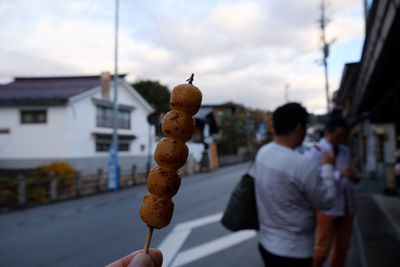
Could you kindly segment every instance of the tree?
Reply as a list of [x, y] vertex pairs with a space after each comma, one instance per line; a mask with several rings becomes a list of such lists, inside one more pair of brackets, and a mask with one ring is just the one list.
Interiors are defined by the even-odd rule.
[[230, 115], [224, 115], [221, 119], [220, 132], [221, 130], [221, 139], [218, 144], [218, 149], [220, 154], [230, 155], [231, 154], [236, 154], [239, 147], [245, 147], [247, 143], [246, 140], [247, 136], [246, 129], [246, 119], [245, 114], [241, 113]]
[[246, 148], [248, 153], [253, 153], [263, 144], [265, 140], [257, 140], [257, 134], [259, 130], [259, 124], [265, 124], [266, 119], [264, 111], [257, 109], [250, 109], [243, 106], [239, 105], [233, 115], [224, 114], [220, 119], [220, 137], [218, 143], [218, 150], [220, 154], [227, 155], [239, 153], [239, 148]]
[[165, 112], [169, 111], [169, 101], [171, 93], [167, 87], [159, 83], [158, 81], [145, 80], [143, 81], [139, 81], [132, 84], [132, 85], [142, 96], [148, 102], [154, 107], [157, 112]]

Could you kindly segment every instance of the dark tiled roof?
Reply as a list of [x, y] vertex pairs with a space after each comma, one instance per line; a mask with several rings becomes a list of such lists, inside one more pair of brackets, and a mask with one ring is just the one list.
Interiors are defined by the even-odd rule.
[[[69, 97], [73, 96], [100, 85], [100, 75], [95, 76], [82, 76], [60, 77], [19, 77], [9, 84], [0, 85], [0, 105], [27, 104], [58, 104], [65, 103]], [[127, 75], [120, 75], [120, 78], [124, 78]]]

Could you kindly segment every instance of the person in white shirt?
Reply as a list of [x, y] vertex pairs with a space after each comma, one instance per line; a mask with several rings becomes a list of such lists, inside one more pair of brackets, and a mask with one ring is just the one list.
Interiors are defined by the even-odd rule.
[[263, 146], [258, 152], [250, 173], [254, 177], [257, 208], [258, 212], [260, 228], [258, 236], [259, 240], [259, 249], [266, 266], [288, 266], [292, 267], [311, 266], [314, 242], [315, 224], [315, 209], [331, 209], [336, 194], [336, 190], [332, 164], [334, 160], [332, 153], [326, 152], [322, 158], [322, 170], [321, 175], [315, 164], [307, 157], [294, 150], [297, 146], [301, 145], [305, 136], [308, 116], [306, 109], [297, 103], [288, 103], [276, 109], [273, 116], [275, 135], [273, 142]]
[[347, 251], [350, 245], [350, 240], [352, 228], [353, 215], [355, 211], [355, 200], [352, 185], [357, 179], [349, 149], [343, 144], [347, 135], [348, 127], [347, 122], [340, 118], [332, 118], [327, 122], [324, 137], [319, 141], [315, 147], [311, 149], [309, 155], [316, 165], [320, 168], [320, 163], [323, 153], [327, 151], [335, 154], [334, 177], [338, 184], [338, 192], [332, 209], [317, 212], [317, 227], [316, 242], [313, 260], [313, 267], [321, 267], [331, 250], [329, 267], [339, 267], [344, 266], [346, 258]]

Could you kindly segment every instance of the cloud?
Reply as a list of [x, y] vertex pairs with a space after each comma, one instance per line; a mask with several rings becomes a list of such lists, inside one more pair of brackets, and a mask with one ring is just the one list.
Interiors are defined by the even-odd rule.
[[[315, 63], [321, 56], [318, 22], [320, 0], [285, 1], [277, 0], [260, 1], [256, 0], [242, 1], [169, 1], [157, 0], [151, 2], [137, 1], [120, 2], [119, 54], [119, 72], [129, 74], [127, 80], [147, 79], [158, 80], [171, 88], [185, 81], [192, 72], [196, 73], [195, 82], [203, 91], [205, 103], [223, 103], [231, 100], [255, 108], [272, 109], [284, 102], [284, 85], [289, 84], [289, 98], [301, 102], [313, 110], [320, 110], [325, 104], [323, 68]], [[19, 75], [97, 74], [105, 70], [114, 71], [114, 6], [112, 1], [47, 1], [43, 0], [21, 1], [0, 1], [0, 22], [4, 26], [0, 41], [1, 57], [13, 64], [0, 64], [0, 80], [6, 80]], [[360, 2], [353, 0], [334, 0], [327, 7], [327, 12], [332, 19], [327, 28], [327, 39], [337, 38], [336, 44], [349, 42], [363, 35], [363, 22]], [[339, 81], [333, 79], [330, 83], [331, 88], [337, 88]]]
[[61, 61], [56, 61], [43, 57], [36, 56], [24, 53], [9, 51], [0, 50], [0, 57], [3, 62], [7, 62], [6, 66], [4, 63], [0, 69], [0, 83], [7, 83], [12, 81], [13, 77], [18, 76], [53, 76], [70, 74], [71, 76], [82, 71], [80, 69], [73, 66], [69, 66]]
[[253, 2], [237, 2], [235, 3], [230, 3], [218, 4], [211, 13], [211, 15], [209, 19], [211, 23], [220, 29], [225, 31], [234, 33], [241, 32], [243, 33], [247, 31], [252, 30], [255, 24], [259, 23], [261, 19], [261, 14], [260, 7], [257, 3]]

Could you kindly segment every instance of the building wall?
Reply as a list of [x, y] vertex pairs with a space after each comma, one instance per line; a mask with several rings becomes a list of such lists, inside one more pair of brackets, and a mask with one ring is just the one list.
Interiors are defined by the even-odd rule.
[[364, 125], [364, 134], [367, 138], [366, 151], [366, 166], [365, 170], [368, 175], [372, 175], [376, 174], [377, 170], [376, 149], [376, 139], [374, 135], [374, 126], [372, 125], [367, 121]]
[[[367, 137], [366, 161], [364, 170], [366, 176], [372, 178], [376, 176], [381, 177], [385, 176], [387, 166], [395, 162], [394, 152], [396, 148], [396, 139], [395, 126], [393, 123], [377, 124], [373, 124], [368, 121], [364, 121], [363, 133], [365, 137]], [[383, 143], [380, 147], [380, 143], [378, 134], [381, 133], [383, 137]], [[382, 150], [382, 159], [379, 159], [378, 155], [380, 150]]]
[[[70, 131], [68, 133], [69, 161], [78, 169], [82, 170], [84, 169], [94, 171], [100, 168], [107, 169], [108, 152], [96, 152], [94, 133], [112, 134], [113, 130], [112, 128], [96, 126], [96, 106], [92, 99], [102, 99], [100, 86], [88, 92], [86, 96], [72, 99], [68, 108], [68, 123]], [[131, 112], [131, 129], [118, 129], [118, 134], [125, 135], [134, 135], [137, 137], [131, 141], [130, 147], [130, 151], [119, 151], [119, 163], [123, 170], [131, 168], [132, 164], [136, 164], [139, 169], [144, 169], [148, 160], [148, 153], [151, 153], [151, 161], [153, 158], [153, 153], [155, 148], [154, 133], [154, 126], [149, 126], [147, 120], [147, 116], [149, 112], [135, 97], [125, 83], [120, 83], [118, 91], [118, 103], [136, 107]], [[112, 88], [110, 94], [112, 102], [114, 93]], [[152, 147], [149, 149], [149, 142]]]
[[[0, 107], [0, 129], [9, 129], [9, 133], [0, 135], [0, 167], [4, 168], [3, 160], [8, 159], [26, 159], [62, 157], [66, 157], [67, 153], [67, 132], [65, 131], [66, 111], [65, 107], [61, 106], [57, 106], [33, 107], [26, 106], [22, 107]], [[35, 109], [46, 109], [47, 113], [47, 119], [46, 123], [42, 123], [22, 124], [20, 117], [20, 110], [33, 110]]]
[[[66, 106], [46, 107], [47, 113], [47, 122], [43, 124], [20, 124], [20, 110], [30, 107], [18, 107], [0, 108], [0, 130], [8, 129], [9, 133], [0, 133], [0, 168], [34, 168], [55, 161], [65, 161], [71, 163], [78, 170], [88, 172], [94, 172], [101, 167], [105, 170], [107, 168], [108, 152], [96, 152], [94, 133], [112, 134], [112, 128], [96, 127], [96, 106], [92, 98], [102, 99], [100, 86], [73, 97], [72, 97]], [[135, 135], [136, 139], [132, 140], [129, 151], [119, 153], [122, 170], [130, 169], [133, 163], [140, 169], [144, 169], [150, 152], [152, 161], [155, 147], [154, 127], [149, 128], [147, 121], [148, 112], [152, 111], [151, 107], [138, 100], [138, 93], [133, 91], [125, 82], [121, 80], [118, 91], [118, 103], [136, 107], [131, 112], [131, 129], [118, 129], [118, 134]], [[115, 95], [111, 89], [110, 96]], [[149, 150], [149, 143], [153, 144]]]
[[[70, 129], [68, 138], [69, 148], [69, 157], [96, 156], [102, 156], [108, 152], [95, 152], [95, 139], [93, 135], [95, 133], [112, 134], [113, 129], [108, 127], [96, 127], [96, 107], [91, 98], [102, 99], [100, 87], [96, 88], [85, 97], [73, 99], [68, 107], [68, 129]], [[132, 95], [125, 86], [120, 85], [119, 90], [118, 103], [133, 106], [136, 108], [131, 111], [131, 129], [118, 129], [118, 134], [127, 135], [135, 135], [137, 138], [132, 141], [129, 152], [120, 152], [121, 154], [128, 155], [145, 155], [148, 153], [149, 133], [149, 126], [147, 122], [147, 111], [143, 109], [140, 104]], [[140, 149], [142, 144], [144, 146], [144, 150]]]
[[380, 124], [380, 126], [384, 127], [386, 131], [387, 135], [387, 138], [384, 144], [384, 153], [385, 163], [388, 164], [394, 164], [396, 161], [395, 157], [396, 143], [396, 133], [395, 124], [393, 123], [389, 123], [385, 124]]
[[[62, 161], [70, 163], [75, 169], [84, 173], [94, 173], [100, 168], [107, 170], [108, 152], [96, 152], [95, 139], [94, 133], [112, 134], [112, 128], [96, 127], [96, 106], [92, 99], [102, 99], [101, 88], [99, 86], [71, 98], [67, 105], [61, 106], [45, 107], [47, 111], [47, 122], [43, 124], [20, 124], [20, 110], [30, 107], [18, 107], [0, 108], [0, 130], [9, 129], [9, 133], [0, 133], [0, 168], [7, 169], [26, 169], [35, 168], [56, 161]], [[120, 81], [118, 94], [118, 103], [135, 107], [131, 112], [131, 129], [118, 129], [119, 134], [137, 136], [131, 142], [130, 151], [124, 152], [119, 152], [119, 162], [122, 172], [130, 172], [132, 165], [136, 165], [138, 171], [145, 171], [149, 161], [151, 166], [155, 166], [154, 153], [157, 143], [154, 126], [148, 126], [147, 116], [153, 109], [138, 98], [138, 93], [128, 86], [126, 82]], [[189, 152], [188, 164], [196, 166], [201, 160], [204, 149], [204, 143], [188, 142]], [[209, 144], [213, 142], [210, 136], [210, 130], [208, 124], [204, 129], [204, 136]], [[110, 97], [112, 102], [114, 93], [112, 82], [111, 84]]]

